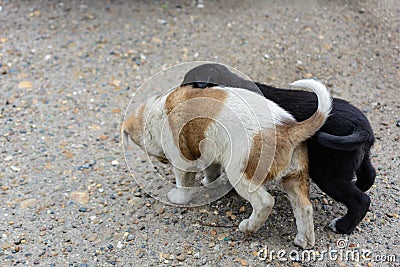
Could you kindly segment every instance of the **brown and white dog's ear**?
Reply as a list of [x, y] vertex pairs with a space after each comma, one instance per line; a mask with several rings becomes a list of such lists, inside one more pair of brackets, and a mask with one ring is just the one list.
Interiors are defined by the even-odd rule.
[[129, 149], [128, 148], [129, 137], [129, 133], [126, 131], [125, 126], [126, 122], [124, 121], [121, 128], [121, 133], [122, 141], [124, 149], [125, 150]]
[[129, 139], [129, 138], [136, 144], [140, 146], [141, 146], [143, 140], [142, 140], [144, 135], [143, 130], [144, 132], [144, 122], [143, 124], [144, 118], [145, 104], [144, 104], [138, 108], [134, 113], [127, 117], [123, 123], [123, 125], [121, 131], [122, 136], [124, 144], [125, 149], [128, 143]]

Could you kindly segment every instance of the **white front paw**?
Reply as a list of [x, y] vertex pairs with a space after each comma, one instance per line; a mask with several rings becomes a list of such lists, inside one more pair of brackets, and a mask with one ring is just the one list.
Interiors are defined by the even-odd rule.
[[186, 204], [190, 202], [191, 198], [191, 194], [185, 189], [180, 188], [182, 189], [175, 188], [175, 189], [170, 190], [167, 195], [168, 198], [172, 203], [177, 204]]
[[242, 232], [247, 234], [255, 232], [254, 231], [254, 230], [250, 225], [250, 219], [244, 219], [239, 225], [239, 230]]
[[298, 233], [295, 238], [294, 240], [294, 244], [304, 249], [305, 249], [306, 245], [307, 245], [306, 242], [304, 235], [303, 235], [299, 233]]
[[313, 236], [311, 236], [308, 238], [306, 237], [302, 234], [298, 233], [296, 236], [295, 241], [294, 239], [294, 244], [304, 249], [312, 249], [310, 248], [314, 247], [315, 241]]

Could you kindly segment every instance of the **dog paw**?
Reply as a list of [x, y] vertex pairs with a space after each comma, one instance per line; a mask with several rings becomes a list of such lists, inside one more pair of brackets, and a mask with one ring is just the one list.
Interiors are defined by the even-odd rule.
[[301, 247], [303, 249], [309, 249], [313, 248], [315, 244], [315, 240], [314, 237], [308, 237], [308, 238], [301, 234], [297, 234], [294, 240], [294, 244], [297, 246]]
[[244, 233], [249, 234], [253, 233], [255, 231], [254, 227], [251, 226], [251, 224], [250, 219], [244, 219], [239, 225], [239, 230]]
[[183, 189], [179, 189], [175, 188], [175, 189], [170, 190], [167, 195], [168, 198], [172, 203], [177, 204], [187, 204], [189, 203], [191, 199], [191, 195]]
[[357, 224], [352, 222], [352, 221], [347, 220], [343, 217], [341, 218], [337, 218], [333, 220], [332, 221], [329, 225], [330, 228], [335, 232], [342, 234], [351, 234]]
[[250, 232], [249, 229], [249, 219], [244, 219], [239, 225], [239, 230], [244, 233], [248, 233]]
[[307, 243], [304, 236], [299, 234], [298, 233], [294, 240], [294, 244], [304, 249], [306, 248], [307, 244]]

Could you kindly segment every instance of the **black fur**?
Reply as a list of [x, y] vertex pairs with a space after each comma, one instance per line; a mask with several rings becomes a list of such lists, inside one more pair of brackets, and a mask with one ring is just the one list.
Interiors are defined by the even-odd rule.
[[[360, 110], [343, 100], [334, 97], [331, 115], [321, 129], [314, 136], [307, 140], [309, 160], [309, 171], [312, 179], [322, 191], [334, 199], [346, 205], [347, 209], [347, 214], [338, 220], [334, 226], [338, 232], [350, 234], [364, 217], [370, 206], [370, 198], [365, 192], [373, 185], [376, 173], [370, 161], [370, 149], [374, 142], [374, 135], [368, 120]], [[299, 121], [309, 118], [317, 108], [317, 99], [315, 94], [311, 92], [276, 88], [266, 85], [245, 80], [228, 70], [225, 66], [217, 64], [204, 64], [189, 71], [185, 76], [182, 84], [191, 84], [199, 88], [204, 88], [217, 85], [244, 88], [254, 91], [260, 91], [267, 98], [273, 101], [290, 113]], [[356, 183], [352, 181], [356, 173], [357, 179]]]

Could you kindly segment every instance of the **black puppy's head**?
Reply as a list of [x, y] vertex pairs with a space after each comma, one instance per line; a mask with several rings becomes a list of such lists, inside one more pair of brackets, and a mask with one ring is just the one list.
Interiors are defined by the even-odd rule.
[[223, 65], [215, 63], [207, 63], [196, 67], [192, 69], [185, 75], [182, 85], [191, 85], [195, 88], [204, 88], [216, 86], [223, 86], [241, 88], [245, 88], [259, 93], [260, 92], [255, 84], [251, 81], [245, 80], [229, 70], [228, 68]]
[[182, 85], [187, 85], [189, 84], [196, 88], [204, 88], [216, 86], [220, 85], [221, 86], [227, 86], [222, 74], [228, 73], [232, 75], [236, 75], [231, 72], [223, 65], [211, 63], [207, 63], [196, 67], [192, 69], [185, 75]]

